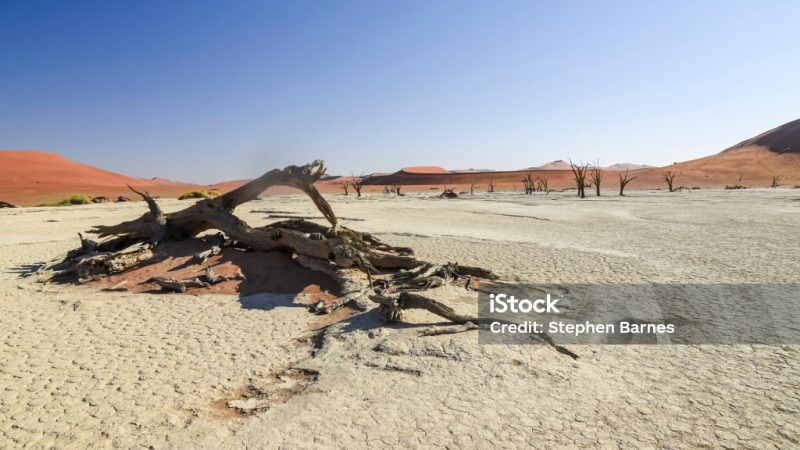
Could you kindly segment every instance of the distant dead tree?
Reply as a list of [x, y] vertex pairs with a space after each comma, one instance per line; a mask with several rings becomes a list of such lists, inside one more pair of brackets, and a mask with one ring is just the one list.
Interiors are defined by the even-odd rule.
[[342, 186], [342, 187], [344, 191], [344, 195], [349, 195], [350, 182], [346, 180], [347, 181], [345, 181], [339, 184]]
[[351, 178], [350, 185], [357, 193], [357, 197], [361, 197], [361, 193], [364, 183], [364, 175], [362, 174], [358, 176], [359, 177], [353, 176]]
[[495, 186], [493, 179], [490, 179], [488, 182], [487, 188], [487, 192], [492, 193], [494, 192]]
[[620, 173], [618, 174], [619, 176], [620, 188], [619, 194], [620, 196], [624, 196], [624, 190], [628, 183], [632, 181], [638, 177], [630, 177], [629, 174], [629, 170], [626, 170], [624, 174]]
[[392, 186], [391, 184], [390, 190], [398, 196], [401, 196], [405, 194], [401, 194], [401, 185], [397, 184], [393, 184]]
[[573, 174], [578, 192], [578, 196], [581, 198], [585, 198], [586, 177], [586, 173], [588, 169], [588, 164], [576, 164], [569, 158], [570, 167]]
[[544, 191], [548, 196], [549, 194], [548, 180], [546, 178], [538, 177], [537, 180], [537, 190], [540, 191]]
[[470, 186], [470, 195], [474, 195], [474, 190], [479, 186], [473, 183], [471, 183]]
[[674, 180], [677, 175], [677, 172], [670, 170], [669, 170], [663, 174], [663, 178], [665, 182], [666, 182], [668, 186], [669, 192], [674, 192]]
[[596, 189], [596, 196], [600, 196], [601, 194], [600, 192], [601, 184], [604, 174], [602, 168], [600, 168], [599, 160], [592, 166], [591, 166], [589, 175], [591, 180]]
[[442, 198], [458, 198], [458, 194], [455, 191], [455, 186], [451, 188], [448, 188], [446, 184], [443, 188], [443, 192], [441, 193], [439, 197]]
[[780, 181], [780, 177], [778, 176], [773, 176], [772, 179], [771, 188], [776, 188], [780, 186], [779, 181]]
[[535, 185], [535, 182], [530, 172], [528, 172], [525, 177], [522, 181], [523, 184], [525, 189], [525, 194], [529, 195], [533, 193]]

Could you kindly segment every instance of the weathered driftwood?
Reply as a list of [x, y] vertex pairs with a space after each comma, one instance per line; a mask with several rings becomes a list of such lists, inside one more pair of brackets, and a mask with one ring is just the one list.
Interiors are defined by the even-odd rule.
[[209, 249], [198, 253], [193, 256], [193, 262], [197, 264], [202, 264], [209, 258], [221, 254], [222, 250], [221, 246], [217, 245], [214, 245]]
[[[447, 305], [426, 295], [426, 291], [446, 286], [457, 286], [466, 290], [480, 289], [481, 282], [497, 279], [490, 270], [451, 263], [433, 264], [414, 258], [412, 249], [388, 245], [373, 236], [340, 226], [331, 207], [313, 185], [325, 174], [324, 164], [319, 160], [303, 166], [289, 166], [282, 170], [273, 170], [229, 193], [200, 201], [180, 211], [165, 214], [149, 194], [131, 189], [146, 201], [149, 211], [136, 219], [109, 226], [95, 226], [90, 232], [105, 240], [97, 241], [81, 238], [81, 247], [70, 252], [63, 261], [47, 267], [54, 274], [76, 273], [78, 283], [117, 273], [162, 259], [159, 244], [165, 240], [192, 238], [205, 231], [215, 229], [223, 233], [217, 236], [218, 244], [194, 256], [190, 263], [202, 263], [208, 258], [220, 253], [223, 246], [234, 246], [254, 251], [287, 251], [293, 254], [296, 262], [308, 268], [326, 273], [340, 286], [340, 295], [334, 304], [321, 302], [311, 308], [319, 313], [326, 313], [345, 304], [364, 310], [377, 303], [389, 321], [399, 320], [406, 309], [423, 309], [454, 323], [479, 325], [477, 316], [459, 314]], [[308, 195], [328, 222], [329, 226], [303, 220], [284, 220], [262, 227], [252, 227], [233, 214], [235, 207], [257, 198], [263, 191], [272, 186], [287, 186], [299, 189]], [[203, 276], [189, 280], [159, 277], [150, 279], [163, 289], [179, 292], [192, 288], [204, 288], [230, 279], [214, 273], [213, 269], [207, 268]]]

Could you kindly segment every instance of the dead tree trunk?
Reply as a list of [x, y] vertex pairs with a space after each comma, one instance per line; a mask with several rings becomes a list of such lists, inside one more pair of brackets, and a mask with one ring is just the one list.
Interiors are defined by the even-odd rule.
[[588, 164], [576, 164], [569, 158], [570, 167], [573, 174], [578, 192], [578, 196], [581, 198], [585, 198], [586, 177], [586, 173], [588, 169]]
[[666, 182], [668, 186], [669, 192], [674, 192], [674, 180], [678, 173], [673, 171], [669, 170], [667, 172], [663, 174], [663, 178], [665, 182]]
[[356, 191], [357, 195], [357, 197], [361, 197], [361, 192], [364, 185], [364, 176], [363, 174], [357, 177], [353, 176], [350, 182], [350, 186]]
[[535, 185], [535, 182], [530, 172], [528, 173], [527, 173], [525, 177], [522, 181], [525, 189], [525, 194], [529, 195], [533, 193]]
[[549, 194], [548, 179], [540, 177], [538, 179], [537, 188], [540, 191], [544, 191], [548, 196]]
[[596, 189], [596, 196], [602, 196], [600, 191], [601, 187], [601, 183], [604, 175], [603, 171], [599, 164], [598, 160], [595, 165], [590, 168], [590, 178], [592, 183]]
[[350, 185], [349, 181], [345, 181], [341, 183], [341, 185], [344, 191], [344, 195], [347, 196], [349, 195], [349, 189]]
[[619, 194], [620, 196], [624, 196], [624, 190], [628, 183], [632, 181], [638, 177], [630, 177], [629, 174], [629, 170], [626, 170], [624, 174], [620, 173], [619, 176], [620, 187]]
[[770, 187], [774, 189], [780, 186], [779, 181], [780, 181], [780, 177], [778, 176], [773, 176], [772, 179], [771, 185]]
[[492, 193], [494, 192], [495, 186], [494, 182], [491, 178], [488, 182], [487, 188], [487, 192]]

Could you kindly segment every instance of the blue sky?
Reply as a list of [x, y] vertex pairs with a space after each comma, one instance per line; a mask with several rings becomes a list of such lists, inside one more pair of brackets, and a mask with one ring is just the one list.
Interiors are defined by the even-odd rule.
[[378, 1], [208, 2], [0, 0], [0, 148], [53, 150], [78, 161], [136, 176], [162, 176], [201, 183], [254, 176], [268, 169], [318, 158], [327, 160], [332, 174], [390, 171], [409, 165], [439, 165], [454, 169], [473, 168], [518, 169], [558, 159], [664, 164], [711, 154], [762, 131], [800, 117], [800, 34], [797, 30], [800, 1], [673, 1], [651, 2]]

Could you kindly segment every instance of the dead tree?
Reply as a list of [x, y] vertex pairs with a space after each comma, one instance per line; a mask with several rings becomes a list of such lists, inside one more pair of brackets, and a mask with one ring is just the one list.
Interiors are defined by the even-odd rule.
[[523, 184], [525, 189], [525, 194], [529, 195], [533, 193], [535, 185], [535, 182], [530, 172], [528, 172], [525, 177], [522, 181]]
[[364, 176], [363, 174], [357, 177], [356, 176], [352, 176], [350, 181], [350, 185], [357, 193], [357, 197], [361, 197], [361, 192], [364, 185]]
[[473, 183], [471, 183], [470, 186], [470, 195], [474, 195], [474, 190], [479, 186]]
[[350, 182], [346, 180], [339, 184], [342, 186], [342, 187], [344, 191], [344, 195], [348, 197], [349, 193]]
[[569, 158], [570, 168], [576, 183], [576, 185], [578, 192], [578, 196], [581, 198], [585, 198], [586, 179], [586, 175], [588, 168], [588, 164], [576, 164]]
[[445, 186], [444, 184], [442, 193], [438, 196], [441, 198], [458, 198], [458, 194], [455, 191], [455, 186], [451, 188], [448, 188], [446, 184]]
[[[326, 313], [346, 304], [363, 311], [375, 305], [388, 321], [401, 320], [406, 309], [423, 309], [452, 322], [466, 325], [466, 329], [475, 328], [467, 324], [486, 327], [493, 319], [458, 313], [438, 298], [436, 289], [449, 294], [459, 292], [475, 300], [475, 291], [489, 294], [497, 277], [489, 270], [452, 263], [436, 264], [417, 259], [410, 248], [389, 245], [369, 234], [349, 229], [340, 225], [330, 205], [314, 186], [326, 171], [321, 160], [303, 166], [289, 166], [281, 170], [272, 170], [232, 191], [217, 197], [202, 200], [182, 210], [165, 214], [149, 194], [136, 191], [147, 203], [149, 211], [138, 218], [113, 225], [97, 225], [90, 231], [102, 240], [91, 240], [80, 236], [81, 246], [71, 251], [60, 261], [43, 266], [38, 273], [45, 281], [66, 276], [82, 283], [158, 262], [166, 257], [163, 243], [169, 240], [197, 239], [198, 234], [211, 230], [222, 231], [216, 245], [231, 246], [254, 252], [286, 251], [292, 254], [295, 262], [307, 268], [325, 273], [340, 285], [340, 293], [335, 302], [321, 302], [310, 309], [318, 313]], [[239, 206], [254, 199], [271, 186], [285, 186], [298, 189], [308, 195], [329, 225], [324, 225], [300, 219], [279, 221], [262, 227], [252, 227], [232, 213]], [[166, 290], [182, 292], [189, 288], [201, 289], [225, 280], [207, 269], [204, 275], [190, 280], [179, 280], [163, 277], [151, 280]], [[540, 337], [560, 352], [577, 359], [575, 354], [555, 344], [545, 332]], [[213, 245], [208, 244], [210, 253], [214, 253]]]
[[491, 179], [488, 181], [487, 188], [487, 192], [489, 193], [493, 193], [495, 188], [495, 185], [493, 179]]
[[671, 170], [667, 170], [663, 175], [663, 178], [665, 182], [666, 182], [668, 186], [669, 192], [674, 192], [674, 180], [677, 175], [677, 172]]
[[774, 176], [772, 177], [771, 188], [776, 188], [780, 186], [779, 181], [780, 181], [780, 177], [778, 176]]
[[390, 186], [390, 188], [391, 192], [395, 193], [398, 196], [402, 196], [405, 194], [401, 194], [401, 185], [397, 184], [394, 184]]
[[548, 196], [549, 194], [548, 180], [542, 177], [538, 177], [537, 182], [537, 190], [542, 191], [544, 191]]
[[624, 174], [622, 173], [618, 173], [619, 177], [620, 187], [619, 194], [620, 196], [624, 196], [624, 190], [628, 183], [632, 181], [638, 177], [630, 177], [629, 174], [629, 170], [626, 170]]
[[602, 178], [603, 180], [604, 173], [602, 169], [599, 164], [598, 160], [593, 166], [591, 166], [589, 175], [592, 183], [596, 189], [596, 196], [601, 196], [601, 191], [600, 193]]

